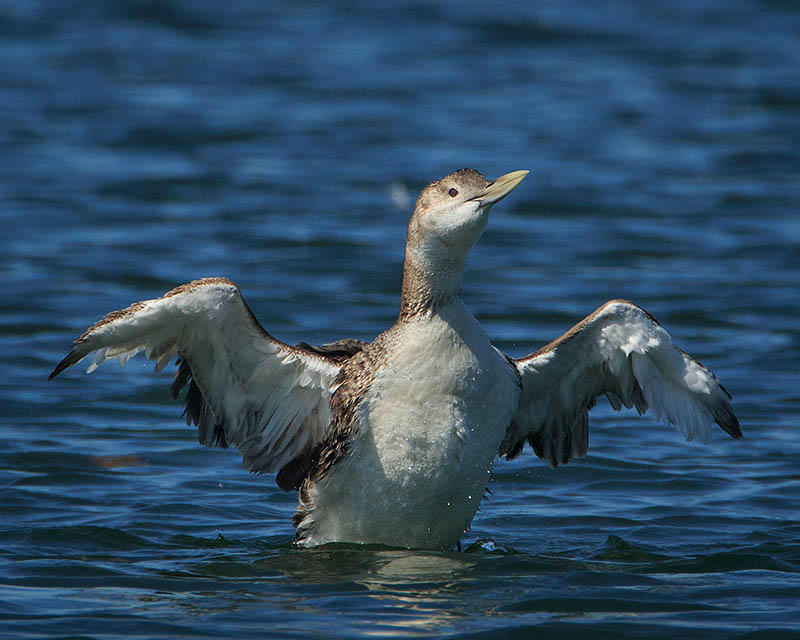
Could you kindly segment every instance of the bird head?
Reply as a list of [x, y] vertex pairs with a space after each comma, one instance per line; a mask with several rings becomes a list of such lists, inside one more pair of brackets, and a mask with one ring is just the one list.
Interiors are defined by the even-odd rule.
[[525, 170], [511, 172], [491, 181], [486, 180], [481, 173], [473, 169], [462, 169], [433, 182], [423, 189], [416, 203], [408, 228], [408, 249], [415, 251], [424, 262], [431, 262], [436, 269], [448, 263], [463, 264], [470, 249], [479, 238], [487, 223], [489, 209], [513, 190], [529, 172]]

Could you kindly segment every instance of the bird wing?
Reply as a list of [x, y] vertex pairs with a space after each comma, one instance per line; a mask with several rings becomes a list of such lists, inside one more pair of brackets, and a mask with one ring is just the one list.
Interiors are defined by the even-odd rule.
[[559, 338], [536, 352], [514, 362], [521, 376], [522, 391], [518, 410], [501, 446], [500, 454], [513, 459], [528, 441], [538, 456], [553, 467], [584, 456], [588, 448], [588, 413], [599, 396], [606, 395], [614, 410], [635, 407], [641, 415], [650, 407], [659, 419], [675, 426], [690, 440], [709, 442], [714, 421], [735, 439], [742, 435], [729, 401], [730, 397], [711, 371], [674, 345], [670, 336], [651, 315], [633, 303], [622, 300], [613, 300], [606, 303]]
[[125, 309], [109, 313], [73, 342], [73, 350], [54, 368], [51, 378], [95, 352], [87, 373], [107, 359], [116, 358], [122, 367], [133, 356], [142, 351], [148, 359], [156, 361], [156, 372], [177, 356], [179, 364], [171, 390], [174, 398], [188, 382], [184, 413], [188, 424], [197, 424], [199, 441], [205, 445], [237, 446], [242, 454], [245, 468], [255, 472], [278, 470], [308, 447], [324, 439], [331, 423], [330, 398], [337, 385], [342, 357], [327, 357], [322, 349], [289, 346], [273, 338], [258, 323], [233, 282], [223, 278], [206, 278], [182, 285], [156, 299], [139, 302]]

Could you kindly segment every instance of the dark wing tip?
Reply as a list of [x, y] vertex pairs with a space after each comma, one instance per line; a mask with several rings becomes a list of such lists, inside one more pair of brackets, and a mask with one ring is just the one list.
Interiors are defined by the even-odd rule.
[[743, 436], [739, 422], [729, 403], [723, 401], [712, 409], [712, 416], [716, 424], [734, 439], [741, 439]]
[[72, 350], [67, 356], [63, 358], [53, 370], [48, 377], [48, 380], [51, 380], [60, 373], [69, 367], [77, 363], [83, 356], [77, 355], [77, 350]]
[[715, 417], [716, 423], [727, 433], [734, 439], [741, 439], [743, 436], [738, 419], [733, 413], [733, 412], [729, 410], [723, 415], [719, 415]]

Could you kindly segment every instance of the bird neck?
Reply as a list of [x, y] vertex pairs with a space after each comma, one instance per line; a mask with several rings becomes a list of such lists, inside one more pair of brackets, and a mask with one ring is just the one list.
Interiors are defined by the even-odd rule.
[[401, 301], [400, 319], [405, 320], [437, 312], [459, 297], [461, 277], [465, 266], [465, 259], [458, 259], [438, 257], [434, 258], [422, 248], [407, 247], [405, 257]]

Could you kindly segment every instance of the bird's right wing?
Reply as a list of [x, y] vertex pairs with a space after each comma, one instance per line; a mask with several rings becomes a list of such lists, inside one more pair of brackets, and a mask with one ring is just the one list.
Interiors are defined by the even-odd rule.
[[111, 312], [90, 328], [73, 343], [73, 349], [55, 368], [50, 378], [95, 352], [88, 373], [106, 359], [116, 358], [122, 366], [133, 356], [143, 350], [159, 372], [174, 356], [180, 360], [172, 387], [173, 397], [188, 383], [185, 407], [186, 422], [197, 424], [199, 441], [205, 445], [237, 446], [242, 454], [245, 468], [257, 472], [279, 470], [304, 450], [325, 439], [331, 422], [330, 398], [336, 387], [342, 358], [327, 355], [322, 349], [292, 347], [273, 338], [257, 322], [234, 283], [224, 278], [205, 278], [177, 287], [160, 298], [137, 303], [123, 310]]

